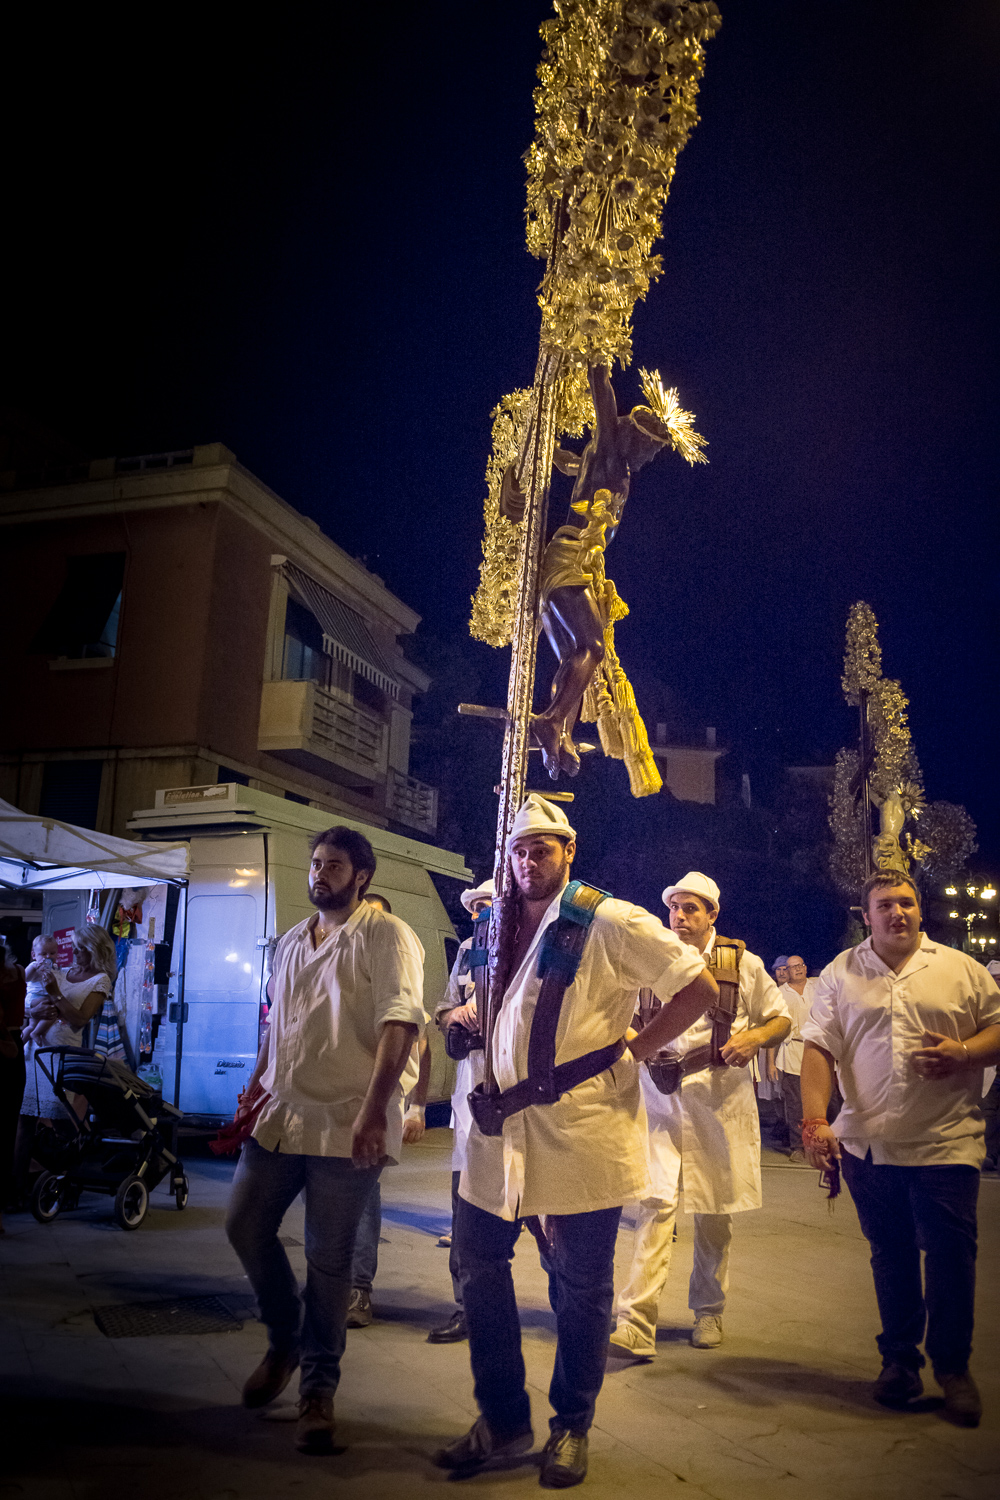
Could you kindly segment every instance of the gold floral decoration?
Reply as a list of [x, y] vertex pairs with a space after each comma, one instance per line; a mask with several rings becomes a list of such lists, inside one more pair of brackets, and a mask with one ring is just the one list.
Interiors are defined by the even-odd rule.
[[[562, 355], [556, 428], [562, 436], [579, 437], [594, 418], [586, 371], [590, 364], [630, 363], [632, 309], [663, 270], [659, 256], [652, 253], [679, 153], [697, 122], [696, 97], [704, 66], [704, 44], [720, 29], [721, 17], [713, 0], [555, 0], [556, 17], [540, 27], [545, 49], [538, 71], [535, 138], [527, 153], [527, 240], [529, 251], [548, 262], [538, 295], [542, 314], [541, 343]], [[521, 545], [520, 527], [499, 515], [499, 482], [505, 468], [516, 460], [528, 412], [527, 393], [517, 392], [502, 401], [494, 413], [494, 449], [488, 468], [483, 560], [470, 623], [472, 636], [499, 647], [510, 642]], [[647, 400], [663, 399], [675, 448], [690, 462], [706, 462], [690, 414], [680, 410], [676, 391], [664, 391], [657, 374], [654, 398], [647, 388]]]
[[870, 692], [881, 679], [881, 650], [878, 639], [878, 627], [874, 613], [867, 603], [859, 601], [850, 608], [847, 624], [847, 640], [842, 681], [842, 688], [851, 706], [858, 706], [861, 692]]
[[539, 293], [543, 342], [562, 351], [573, 367], [631, 361], [631, 311], [663, 268], [653, 251], [677, 159], [698, 119], [695, 101], [704, 67], [704, 45], [717, 31], [722, 21], [715, 3], [665, 3], [655, 0], [555, 0], [556, 17], [540, 27], [545, 47], [538, 73], [535, 139], [528, 152], [527, 242], [530, 251], [549, 262]]

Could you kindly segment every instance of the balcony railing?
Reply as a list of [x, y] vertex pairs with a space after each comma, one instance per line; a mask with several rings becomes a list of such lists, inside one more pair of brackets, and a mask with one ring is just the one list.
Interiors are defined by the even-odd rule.
[[382, 780], [386, 775], [388, 725], [366, 709], [320, 687], [312, 681], [277, 680], [263, 683], [258, 747], [322, 771], [324, 762], [336, 764], [354, 782], [371, 784]]
[[438, 804], [438, 789], [391, 769], [388, 787], [388, 800], [387, 811], [392, 819], [430, 835], [436, 832]]

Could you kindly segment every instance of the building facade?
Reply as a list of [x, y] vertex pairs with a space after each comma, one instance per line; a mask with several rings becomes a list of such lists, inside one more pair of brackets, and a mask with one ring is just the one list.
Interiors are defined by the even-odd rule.
[[399, 639], [415, 630], [420, 618], [376, 577], [240, 465], [221, 444], [176, 453], [92, 462], [87, 470], [27, 489], [13, 474], [0, 476], [0, 509], [6, 580], [2, 605], [7, 664], [6, 711], [0, 730], [0, 797], [25, 810], [123, 836], [134, 809], [152, 806], [157, 789], [234, 782], [404, 834], [434, 835], [438, 793], [409, 775], [410, 704], [430, 680], [404, 656]]

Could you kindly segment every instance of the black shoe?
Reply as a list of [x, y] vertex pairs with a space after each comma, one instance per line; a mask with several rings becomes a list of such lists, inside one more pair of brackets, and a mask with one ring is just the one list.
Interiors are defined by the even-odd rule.
[[284, 1390], [299, 1364], [298, 1352], [281, 1355], [269, 1350], [245, 1383], [242, 1394], [243, 1406], [250, 1408], [263, 1407], [273, 1400]]
[[981, 1400], [977, 1385], [967, 1370], [959, 1374], [951, 1375], [935, 1375], [944, 1394], [944, 1414], [957, 1425], [967, 1427], [978, 1427], [982, 1412]]
[[371, 1325], [373, 1318], [370, 1292], [359, 1288], [354, 1288], [351, 1293], [346, 1324], [347, 1329], [363, 1328]]
[[436, 1451], [431, 1457], [431, 1462], [438, 1467], [450, 1470], [461, 1475], [470, 1475], [490, 1463], [500, 1459], [516, 1457], [531, 1450], [534, 1440], [533, 1433], [530, 1427], [517, 1434], [501, 1441], [493, 1436], [485, 1419], [481, 1415], [466, 1434], [451, 1444]]
[[543, 1487], [558, 1488], [570, 1487], [582, 1482], [587, 1475], [588, 1455], [588, 1437], [586, 1432], [577, 1432], [567, 1429], [557, 1429], [552, 1431], [543, 1451], [539, 1482]]
[[427, 1336], [427, 1342], [433, 1344], [447, 1344], [464, 1340], [469, 1336], [464, 1312], [461, 1308], [454, 1313], [449, 1321], [441, 1327], [432, 1329]]
[[874, 1399], [881, 1404], [890, 1407], [903, 1407], [923, 1394], [923, 1384], [918, 1369], [887, 1360], [875, 1382], [873, 1390]]

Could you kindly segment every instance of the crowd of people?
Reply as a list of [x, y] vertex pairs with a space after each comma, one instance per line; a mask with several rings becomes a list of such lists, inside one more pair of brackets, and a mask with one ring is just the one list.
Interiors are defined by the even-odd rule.
[[[523, 1229], [535, 1236], [557, 1325], [549, 1433], [539, 1463], [543, 1487], [571, 1487], [586, 1478], [588, 1437], [609, 1356], [651, 1359], [681, 1204], [693, 1218], [694, 1260], [689, 1286], [692, 1346], [709, 1351], [722, 1344], [734, 1215], [762, 1206], [759, 1099], [779, 1101], [791, 1159], [822, 1171], [832, 1193], [843, 1175], [869, 1243], [880, 1322], [875, 1400], [905, 1411], [921, 1393], [925, 1352], [952, 1422], [976, 1426], [982, 1405], [969, 1365], [972, 1343], [978, 1181], [984, 1157], [984, 1075], [1000, 1061], [1000, 989], [983, 964], [926, 936], [917, 887], [899, 871], [876, 871], [860, 895], [868, 936], [810, 979], [801, 955], [782, 955], [772, 967], [718, 928], [724, 895], [710, 876], [691, 870], [663, 889], [666, 920], [572, 877], [577, 838], [560, 805], [533, 793], [518, 812], [508, 843], [515, 934], [491, 1001], [492, 1033], [483, 1038], [488, 913], [495, 896], [490, 880], [462, 896], [475, 928], [462, 944], [435, 1018], [457, 1063], [449, 1266], [456, 1310], [430, 1342], [467, 1341], [479, 1415], [469, 1431], [433, 1454], [432, 1462], [459, 1478], [528, 1453], [534, 1443], [511, 1261]], [[371, 889], [377, 858], [358, 831], [336, 826], [313, 838], [307, 881], [314, 913], [277, 940], [269, 985], [269, 1025], [235, 1122], [243, 1138], [225, 1229], [251, 1283], [268, 1336], [267, 1352], [242, 1389], [246, 1407], [268, 1407], [299, 1373], [297, 1447], [305, 1454], [332, 1452], [335, 1398], [348, 1329], [368, 1323], [380, 1220], [379, 1176], [423, 1130], [427, 1080], [422, 948], [414, 932]], [[74, 968], [58, 977], [43, 946], [20, 986], [32, 985], [24, 1045], [41, 1046], [62, 1026], [74, 1038], [101, 1007], [115, 976], [98, 928], [74, 934]], [[305, 1199], [305, 1286], [300, 1286], [279, 1236], [283, 1216], [300, 1192]], [[613, 1259], [624, 1205], [638, 1204], [630, 1264], [616, 1298]], [[17, 977], [5, 965], [1, 1042], [15, 1031]], [[37, 1093], [19, 1109], [26, 1146], [49, 1101]]]

